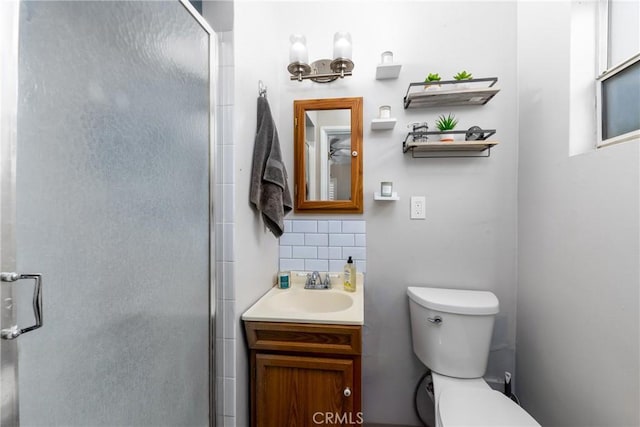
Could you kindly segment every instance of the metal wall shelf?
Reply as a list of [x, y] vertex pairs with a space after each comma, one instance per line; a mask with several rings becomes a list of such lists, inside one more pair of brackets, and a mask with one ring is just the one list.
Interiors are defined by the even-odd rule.
[[[441, 141], [438, 139], [443, 135], [466, 135], [468, 131], [434, 131], [408, 132], [407, 136], [403, 142], [403, 153], [411, 151], [412, 157], [419, 158], [450, 157], [490, 157], [490, 149], [499, 143], [496, 141], [486, 141], [490, 136], [494, 135], [496, 131], [492, 129], [482, 129], [482, 135], [475, 140]], [[428, 139], [430, 135], [433, 139]]]
[[489, 77], [462, 81], [454, 80], [434, 82], [420, 82], [410, 83], [403, 101], [404, 109], [413, 108], [424, 108], [444, 106], [453, 106], [484, 105], [498, 93], [500, 89], [493, 86], [497, 83], [497, 77]]
[[[405, 146], [405, 151], [411, 151], [414, 158], [436, 158], [459, 157], [490, 157], [491, 148], [500, 142], [494, 141], [461, 141], [447, 142], [436, 141], [424, 143], [412, 143]], [[487, 154], [481, 154], [485, 152]]]

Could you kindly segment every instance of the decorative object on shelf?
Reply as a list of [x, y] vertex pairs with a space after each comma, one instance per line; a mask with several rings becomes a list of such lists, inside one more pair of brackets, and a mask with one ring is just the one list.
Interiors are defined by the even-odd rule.
[[483, 140], [485, 139], [484, 132], [479, 126], [472, 126], [466, 131], [465, 138], [466, 141], [472, 141]]
[[396, 123], [396, 119], [391, 117], [391, 107], [387, 105], [379, 106], [379, 118], [372, 120], [371, 125], [371, 130], [385, 130], [394, 128]]
[[438, 73], [429, 73], [425, 79], [424, 82], [430, 84], [425, 85], [424, 88], [426, 90], [433, 90], [431, 91], [437, 90], [440, 88], [440, 84], [437, 83], [441, 81], [441, 78]]
[[393, 63], [393, 52], [389, 51], [386, 51], [381, 53], [381, 63], [377, 66], [376, 71], [376, 79], [379, 80], [390, 79], [394, 79], [398, 78], [401, 68], [401, 64]]
[[429, 73], [427, 77], [425, 78], [425, 82], [436, 82], [441, 80], [441, 78], [438, 73]]
[[473, 79], [473, 78], [472, 74], [468, 73], [464, 70], [460, 72], [453, 76], [454, 80], [455, 80], [461, 83], [456, 87], [459, 89], [468, 89], [471, 85], [467, 82]]
[[428, 130], [428, 126], [427, 122], [419, 122], [415, 123], [412, 123], [408, 125], [408, 127], [413, 129], [413, 132], [425, 132]]
[[382, 119], [387, 119], [391, 117], [391, 107], [388, 105], [384, 105], [379, 107], [379, 118]]
[[[449, 113], [449, 115], [445, 117], [444, 115], [439, 116], [435, 124], [435, 125], [441, 132], [452, 131], [454, 130], [456, 125], [457, 125], [458, 121], [453, 114]], [[447, 133], [442, 133], [440, 139], [442, 141], [453, 141], [454, 139], [453, 134]]]
[[[498, 79], [495, 76], [490, 78], [475, 78], [463, 81], [455, 80], [426, 82], [428, 81], [410, 83], [404, 98], [404, 108], [421, 108], [447, 106], [459, 106], [484, 105], [497, 94], [501, 89], [494, 87]], [[430, 85], [436, 85], [440, 86], [440, 90], [421, 90]], [[468, 84], [469, 88], [463, 90], [463, 86]]]
[[381, 196], [386, 197], [391, 197], [393, 193], [393, 183], [391, 182], [381, 182], [381, 190], [380, 192]]
[[412, 137], [413, 141], [422, 143], [427, 142], [428, 138], [427, 134], [428, 126], [427, 122], [419, 122], [415, 123], [410, 123], [407, 127], [412, 129], [412, 132], [410, 134]]
[[290, 63], [287, 68], [291, 75], [290, 79], [301, 81], [305, 79], [310, 79], [315, 82], [322, 83], [327, 83], [346, 76], [351, 76], [354, 65], [352, 61], [352, 46], [351, 37], [348, 32], [337, 32], [334, 36], [334, 59], [322, 59], [314, 61], [309, 66], [308, 53], [306, 45], [306, 39], [303, 35], [295, 34], [290, 37], [291, 44], [290, 49]]
[[466, 80], [470, 80], [473, 78], [472, 74], [468, 73], [464, 70], [460, 72], [453, 76], [454, 80], [459, 80], [457, 81]]

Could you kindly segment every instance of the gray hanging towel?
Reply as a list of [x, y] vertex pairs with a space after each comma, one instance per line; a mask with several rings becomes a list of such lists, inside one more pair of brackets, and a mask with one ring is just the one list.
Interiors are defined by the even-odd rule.
[[252, 168], [250, 188], [250, 202], [257, 210], [261, 212], [264, 223], [276, 237], [280, 237], [284, 231], [284, 217], [293, 209], [292, 200], [287, 181], [287, 173], [282, 158], [277, 130], [266, 98], [259, 96], [257, 106], [257, 132], [255, 137]]

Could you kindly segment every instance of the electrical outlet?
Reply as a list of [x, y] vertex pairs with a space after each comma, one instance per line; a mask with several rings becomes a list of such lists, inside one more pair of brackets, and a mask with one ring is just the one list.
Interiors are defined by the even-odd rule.
[[426, 214], [425, 210], [426, 198], [423, 196], [411, 196], [411, 204], [410, 219], [426, 219]]

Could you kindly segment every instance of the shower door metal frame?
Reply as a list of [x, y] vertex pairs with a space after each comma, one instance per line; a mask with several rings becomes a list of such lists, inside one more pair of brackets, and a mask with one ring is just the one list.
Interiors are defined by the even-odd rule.
[[209, 331], [209, 426], [216, 427], [216, 351], [216, 341], [215, 337], [216, 325], [216, 304], [217, 292], [216, 265], [217, 257], [216, 252], [215, 225], [217, 220], [215, 216], [216, 190], [215, 174], [216, 160], [216, 147], [218, 143], [216, 135], [217, 123], [216, 105], [217, 95], [216, 89], [218, 80], [218, 61], [217, 52], [218, 40], [216, 34], [212, 28], [188, 0], [178, 0], [208, 35], [209, 44], [208, 48], [209, 54], [209, 312], [210, 316]]
[[[0, 271], [7, 272], [16, 271], [16, 169], [19, 41], [19, 20], [20, 0], [0, 0]], [[216, 282], [215, 225], [215, 174], [216, 120], [215, 109], [217, 73], [217, 38], [215, 32], [187, 0], [178, 0], [208, 35], [209, 67], [209, 275], [209, 312], [210, 316], [209, 335], [209, 426], [216, 426], [215, 404], [215, 320]], [[17, 340], [0, 340], [0, 426], [19, 426], [18, 357]], [[12, 301], [12, 286], [1, 285], [0, 290], [0, 303], [2, 307], [0, 318], [0, 328], [8, 328], [16, 324], [15, 311], [11, 309]]]
[[[13, 272], [16, 268], [16, 239], [15, 235], [16, 215], [16, 161], [18, 84], [18, 37], [19, 1], [0, 2], [0, 65], [0, 232], [0, 269], [4, 272]], [[17, 378], [17, 341], [0, 341], [0, 426], [19, 425], [17, 390]], [[0, 327], [7, 328], [16, 324], [15, 312], [6, 308], [11, 305], [13, 287], [0, 283], [0, 301], [1, 306]]]
[[216, 107], [217, 103], [218, 61], [217, 51], [218, 41], [217, 36], [212, 28], [188, 0], [178, 0], [180, 2], [208, 35], [209, 43], [208, 49], [209, 53], [209, 312], [210, 316], [209, 331], [209, 426], [216, 427], [216, 351], [216, 307], [217, 291], [216, 268], [217, 262], [215, 225], [218, 220], [215, 216], [216, 190], [215, 171], [216, 163], [217, 131], [217, 120]]

